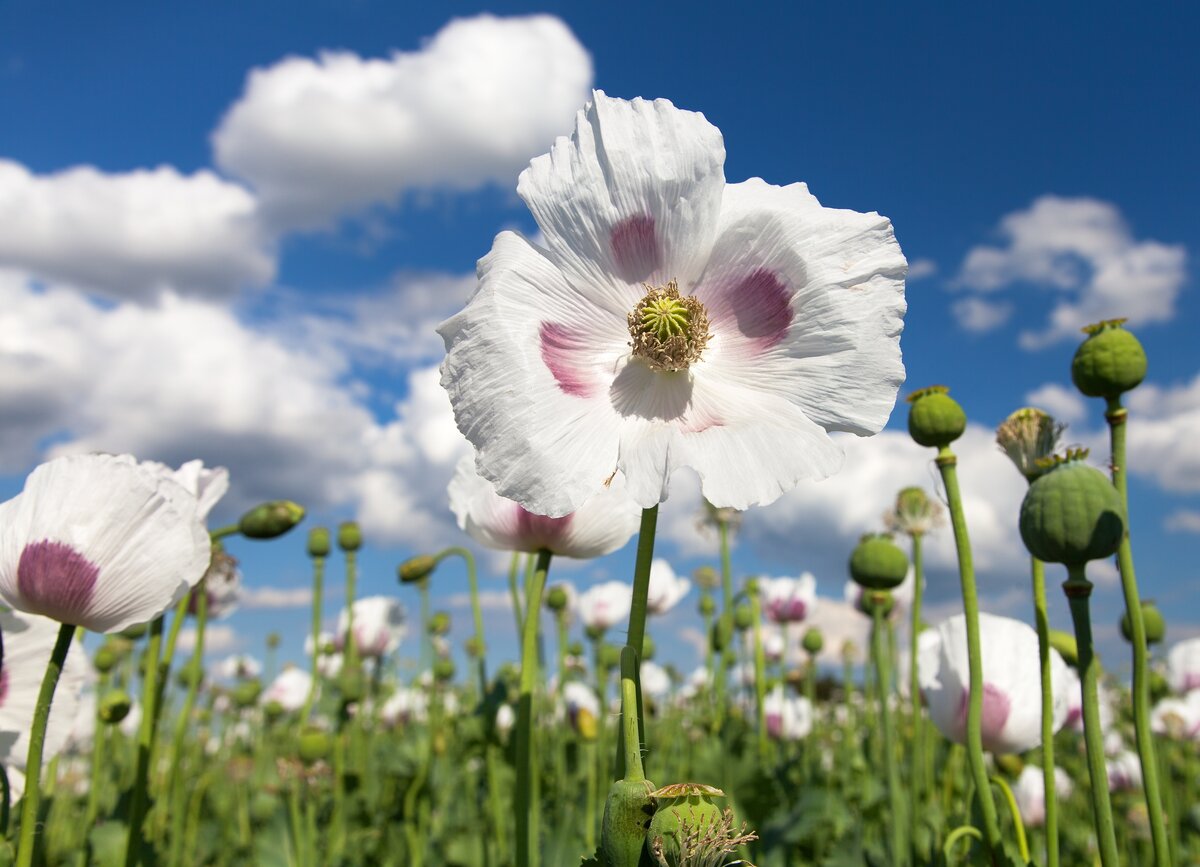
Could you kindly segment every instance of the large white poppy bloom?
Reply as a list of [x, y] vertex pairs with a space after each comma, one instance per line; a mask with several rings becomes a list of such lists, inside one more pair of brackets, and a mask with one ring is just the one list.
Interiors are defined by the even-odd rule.
[[578, 599], [577, 608], [583, 625], [588, 630], [602, 632], [618, 624], [626, 621], [630, 613], [632, 598], [632, 585], [619, 581], [609, 581], [594, 585], [583, 592]]
[[[984, 749], [997, 754], [1021, 753], [1041, 743], [1041, 685], [1037, 635], [1033, 628], [1023, 621], [982, 613], [979, 618], [983, 681], [982, 710], [982, 739]], [[940, 640], [922, 642], [918, 649], [919, 680], [932, 720], [945, 737], [965, 744], [970, 688], [964, 615], [956, 615], [941, 623], [934, 631]], [[1070, 683], [1067, 665], [1056, 651], [1051, 650], [1051, 667], [1054, 731], [1062, 727], [1067, 718]]]
[[763, 599], [762, 609], [768, 619], [778, 624], [802, 622], [814, 612], [817, 604], [816, 579], [811, 573], [805, 572], [800, 577], [762, 578], [758, 579], [758, 586]]
[[559, 556], [581, 559], [590, 559], [610, 553], [624, 546], [639, 527], [640, 511], [637, 505], [616, 486], [600, 490], [571, 513], [556, 518], [530, 512], [516, 502], [499, 496], [492, 484], [477, 473], [471, 456], [463, 456], [448, 489], [451, 507], [460, 528], [480, 544], [499, 550], [533, 552], [546, 549]]
[[152, 461], [144, 461], [140, 464], [171, 478], [197, 498], [197, 511], [200, 519], [205, 521], [215, 505], [229, 490], [229, 472], [225, 467], [206, 468], [201, 460], [193, 460], [182, 464], [176, 471], [164, 464]]
[[1200, 688], [1200, 638], [1194, 638], [1176, 643], [1167, 654], [1167, 678], [1171, 689], [1177, 693], [1182, 694]]
[[667, 613], [679, 603], [689, 592], [691, 585], [690, 579], [677, 575], [666, 559], [657, 558], [652, 561], [650, 570], [647, 597], [647, 610], [650, 615], [661, 615]]
[[294, 712], [300, 710], [306, 703], [312, 683], [310, 673], [295, 667], [286, 667], [263, 692], [260, 697], [260, 704], [266, 706], [273, 703], [278, 704], [285, 712]]
[[574, 136], [559, 139], [520, 176], [517, 190], [540, 227], [542, 246], [514, 232], [502, 232], [478, 266], [479, 288], [463, 310], [440, 326], [448, 354], [441, 371], [460, 429], [477, 450], [477, 466], [499, 493], [542, 515], [568, 515], [620, 474], [631, 497], [644, 508], [664, 500], [672, 472], [685, 465], [698, 471], [704, 497], [715, 506], [741, 509], [771, 502], [802, 480], [823, 478], [839, 470], [844, 455], [828, 431], [874, 434], [887, 422], [904, 375], [899, 349], [906, 264], [887, 218], [822, 207], [802, 183], [778, 188], [759, 179], [726, 185], [722, 134], [700, 114], [677, 109], [667, 100], [615, 100], [598, 91], [578, 117]]
[[[35, 706], [46, 670], [60, 630], [60, 623], [44, 617], [0, 609], [0, 630], [3, 634], [3, 659], [0, 665], [0, 765], [25, 769]], [[84, 688], [91, 674], [91, 667], [83, 648], [72, 644], [61, 672], [45, 734], [44, 755], [47, 759], [60, 753], [68, 744], [77, 715], [85, 710], [81, 707]]]
[[[1026, 826], [1039, 827], [1045, 824], [1045, 794], [1043, 768], [1032, 765], [1025, 765], [1012, 787], [1013, 794], [1017, 802], [1020, 815]], [[1054, 788], [1059, 798], [1064, 800], [1070, 797], [1074, 787], [1069, 775], [1061, 768], [1054, 767]]]
[[1166, 698], [1159, 701], [1153, 708], [1150, 715], [1150, 726], [1153, 733], [1179, 740], [1193, 740], [1200, 736], [1200, 690], [1193, 690], [1184, 698]]
[[666, 670], [652, 661], [643, 661], [640, 667], [640, 682], [642, 691], [648, 696], [658, 700], [664, 699], [671, 690], [671, 680]]
[[814, 713], [811, 703], [803, 696], [785, 695], [783, 687], [776, 687], [765, 696], [764, 707], [767, 732], [772, 738], [787, 740], [801, 740], [812, 731]]
[[[355, 645], [362, 658], [379, 658], [397, 650], [406, 633], [406, 619], [404, 607], [397, 599], [385, 596], [374, 596], [357, 599], [353, 604]], [[337, 649], [343, 648], [349, 623], [348, 612], [344, 609], [339, 613]]]
[[14, 608], [98, 632], [113, 632], [158, 618], [202, 578], [210, 562], [210, 543], [195, 496], [172, 479], [149, 466], [139, 465], [131, 456], [78, 455], [59, 458], [37, 467], [26, 480], [22, 493], [0, 506], [0, 597]]

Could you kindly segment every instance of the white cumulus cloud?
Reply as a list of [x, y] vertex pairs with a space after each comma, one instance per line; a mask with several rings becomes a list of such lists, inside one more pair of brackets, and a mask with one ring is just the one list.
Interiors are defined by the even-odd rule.
[[[1083, 325], [1106, 318], [1126, 317], [1135, 325], [1168, 321], [1174, 316], [1176, 299], [1186, 279], [1186, 252], [1182, 246], [1137, 239], [1116, 205], [1090, 198], [1066, 198], [1048, 195], [1036, 199], [1029, 208], [1003, 216], [997, 231], [1003, 243], [973, 247], [965, 257], [956, 281], [961, 288], [991, 294], [1016, 284], [1030, 284], [1051, 290], [1056, 298], [1044, 328], [1021, 333], [1021, 345], [1032, 350], [1077, 335]], [[968, 314], [963, 325], [982, 322], [977, 311], [975, 320]]]
[[588, 98], [593, 73], [589, 55], [562, 21], [547, 15], [510, 18], [482, 16], [451, 21], [417, 51], [395, 52], [388, 58], [365, 58], [346, 51], [325, 51], [316, 58], [292, 57], [250, 73], [242, 97], [227, 111], [212, 139], [218, 165], [254, 186], [276, 225], [315, 226], [366, 206], [393, 202], [402, 192], [418, 188], [474, 189], [492, 181], [514, 187], [517, 174], [531, 158], [546, 151], [556, 136], [568, 132], [575, 113]]
[[[1055, 383], [1047, 383], [1027, 393], [1025, 399], [1028, 405], [1044, 410], [1058, 421], [1071, 425], [1085, 421], [1087, 417], [1087, 403], [1077, 390]], [[1070, 434], [1066, 434], [1066, 439], [1070, 441]]]
[[305, 607], [311, 605], [313, 594], [311, 588], [256, 587], [258, 588], [243, 588], [239, 600], [239, 607], [246, 609], [283, 609]]

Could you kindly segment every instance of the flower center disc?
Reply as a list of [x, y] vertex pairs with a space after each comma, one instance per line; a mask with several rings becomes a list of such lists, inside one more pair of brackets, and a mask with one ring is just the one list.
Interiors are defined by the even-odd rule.
[[627, 320], [632, 341], [633, 355], [645, 361], [652, 369], [671, 372], [683, 370], [699, 359], [710, 337], [708, 315], [702, 303], [693, 296], [681, 296], [676, 281], [672, 280], [664, 287], [653, 287], [645, 283], [647, 293], [628, 315]]

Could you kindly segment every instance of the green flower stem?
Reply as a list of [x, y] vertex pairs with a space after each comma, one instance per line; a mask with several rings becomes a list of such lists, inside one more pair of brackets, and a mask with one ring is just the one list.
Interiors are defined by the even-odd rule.
[[325, 567], [325, 556], [313, 556], [313, 591], [311, 617], [312, 657], [310, 665], [311, 684], [309, 692], [299, 718], [299, 722], [302, 727], [309, 720], [316, 698], [319, 680], [318, 662], [321, 654], [320, 637], [323, 601], [323, 591]]
[[979, 628], [979, 611], [971, 549], [956, 471], [957, 458], [947, 446], [939, 450], [937, 461], [945, 490], [953, 528], [962, 590], [969, 661], [969, 676], [970, 688], [967, 723], [967, 756], [972, 778], [977, 791], [984, 828], [985, 839], [993, 861], [998, 861], [1004, 851], [999, 827], [997, 810], [988, 780], [982, 746], [982, 708], [983, 690], [982, 663]]
[[26, 790], [23, 798], [19, 841], [17, 851], [16, 867], [29, 867], [33, 864], [35, 841], [38, 825], [41, 774], [45, 735], [54, 693], [75, 632], [75, 625], [62, 624], [42, 681], [32, 720], [26, 766]]
[[753, 619], [755, 687], [755, 703], [757, 726], [757, 740], [759, 757], [765, 766], [769, 759], [769, 745], [765, 708], [766, 675], [765, 656], [762, 639], [761, 605], [757, 588], [748, 594], [750, 601]]
[[1098, 699], [1099, 662], [1094, 653], [1090, 620], [1089, 601], [1092, 585], [1085, 576], [1083, 565], [1069, 567], [1069, 576], [1063, 586], [1069, 602], [1078, 647], [1078, 665], [1081, 676], [1082, 704], [1087, 758], [1091, 785], [1094, 819], [1102, 867], [1118, 867], [1119, 863], [1109, 791]]
[[181, 777], [180, 762], [183, 751], [185, 737], [195, 703], [201, 677], [208, 606], [207, 592], [201, 584], [196, 595], [196, 634], [195, 645], [187, 666], [188, 680], [186, 695], [174, 729], [168, 782]]
[[[650, 570], [653, 557], [658, 511], [659, 506], [655, 506], [643, 510], [638, 538], [632, 599], [627, 641], [627, 645], [634, 649], [640, 661], [644, 645]], [[645, 751], [645, 731], [639, 669], [634, 675], [637, 686], [637, 716], [640, 748]]]
[[495, 851], [495, 861], [502, 864], [506, 862], [508, 857], [507, 846], [507, 819], [504, 809], [504, 800], [500, 791], [499, 778], [498, 748], [496, 744], [489, 742], [486, 748], [486, 769], [488, 780], [488, 790], [489, 804], [492, 815], [492, 841]]
[[557, 667], [558, 677], [556, 685], [556, 698], [562, 698], [566, 677], [566, 652], [568, 637], [568, 631], [567, 612], [557, 610], [554, 614], [556, 629], [557, 651]]
[[[476, 561], [471, 551], [465, 547], [455, 546], [446, 549], [435, 555], [435, 560], [440, 561], [449, 556], [459, 556], [464, 562], [467, 574], [475, 632], [474, 636], [478, 651], [476, 663], [481, 700], [487, 692], [485, 641], [483, 617], [479, 597]], [[515, 577], [511, 584], [515, 589]]]
[[[718, 525], [723, 599], [722, 618], [733, 618], [734, 601], [732, 571], [728, 522], [719, 520]], [[726, 695], [727, 675], [732, 659], [732, 640], [728, 640], [721, 650], [721, 656], [715, 675], [715, 685], [716, 701], [714, 724], [717, 731], [721, 728], [726, 711]]]
[[354, 630], [354, 612], [353, 608], [356, 596], [357, 562], [357, 552], [352, 550], [344, 551], [345, 558], [346, 610], [347, 616], [344, 658], [345, 667], [351, 670], [355, 669], [359, 663], [359, 655]]
[[1051, 678], [1051, 653], [1043, 561], [1031, 557], [1032, 582], [1035, 608], [1035, 622], [1038, 639], [1041, 685], [1041, 726], [1043, 781], [1045, 807], [1046, 867], [1059, 867], [1059, 855], [1057, 793], [1055, 782], [1053, 685]]
[[590, 852], [594, 851], [596, 847], [595, 832], [598, 815], [596, 810], [597, 798], [597, 763], [596, 759], [597, 743], [593, 741], [583, 744], [584, 762], [586, 773], [584, 826], [585, 842], [585, 851]]
[[534, 812], [540, 808], [532, 799], [537, 757], [535, 744], [532, 737], [533, 713], [533, 695], [538, 676], [538, 624], [543, 592], [552, 554], [544, 549], [537, 554], [537, 563], [527, 594], [523, 628], [519, 701], [516, 728], [516, 863], [517, 867], [537, 867], [540, 859]]
[[814, 718], [814, 730], [811, 736], [804, 739], [803, 750], [805, 771], [810, 777], [815, 771], [816, 730], [819, 724], [819, 717], [817, 713], [816, 694], [817, 666], [817, 654], [807, 654], [805, 677], [805, 696], [813, 712]]
[[600, 707], [600, 712], [597, 717], [597, 745], [596, 754], [597, 792], [602, 800], [607, 789], [605, 782], [608, 778], [608, 760], [607, 713], [608, 701], [607, 697], [608, 671], [603, 664], [602, 654], [603, 636], [593, 639], [593, 664], [596, 681], [596, 689]]
[[236, 535], [240, 533], [240, 528], [238, 524], [233, 524], [209, 531], [210, 538], [214, 543], [230, 536]]
[[522, 629], [523, 617], [520, 594], [518, 588], [518, 579], [521, 557], [521, 552], [512, 552], [508, 574], [508, 582], [516, 628], [516, 634], [520, 636]]
[[845, 712], [842, 741], [845, 752], [844, 767], [850, 767], [853, 760], [854, 747], [857, 742], [858, 731], [856, 710], [853, 699], [854, 693], [853, 673], [854, 665], [851, 655], [843, 650], [843, 664], [842, 695]]
[[[714, 666], [714, 655], [712, 646], [713, 614], [708, 612], [706, 607], [706, 611], [703, 615], [705, 645], [705, 668], [707, 675], [708, 696], [711, 703], [712, 697], [712, 689], [715, 681]], [[706, 589], [701, 592], [704, 599], [711, 599], [711, 595]]]
[[[99, 795], [102, 776], [106, 767], [105, 758], [105, 748], [107, 743], [108, 725], [98, 718], [99, 700], [108, 693], [110, 674], [106, 672], [100, 672], [96, 691], [97, 701], [97, 710], [94, 716], [94, 729], [88, 794], [85, 811], [84, 828], [89, 829], [95, 826], [99, 811]], [[86, 867], [92, 857], [90, 840], [86, 838], [79, 854], [78, 863], [79, 867]]]
[[910, 763], [910, 813], [911, 821], [910, 832], [914, 840], [923, 804], [922, 778], [925, 761], [924, 757], [926, 749], [925, 727], [922, 712], [918, 660], [918, 654], [923, 594], [923, 566], [922, 533], [912, 533], [911, 539], [914, 588], [910, 624], [909, 648], [910, 652], [908, 679], [912, 736]]
[[431, 603], [428, 576], [416, 583], [420, 596], [421, 626], [422, 639], [421, 652], [422, 669], [427, 670], [432, 667], [434, 655], [429, 627], [431, 620]]
[[905, 865], [909, 863], [909, 852], [905, 834], [907, 827], [900, 788], [899, 771], [894, 752], [894, 735], [888, 698], [890, 691], [890, 666], [885, 644], [886, 632], [886, 623], [881, 602], [874, 600], [871, 604], [872, 628], [871, 636], [873, 661], [877, 671], [880, 697], [879, 709], [890, 811], [889, 823], [891, 860], [894, 865]]
[[1130, 641], [1133, 657], [1133, 680], [1132, 684], [1135, 736], [1143, 778], [1143, 786], [1157, 867], [1168, 867], [1172, 862], [1159, 782], [1158, 764], [1150, 722], [1148, 655], [1145, 629], [1130, 540], [1126, 461], [1126, 424], [1127, 414], [1118, 397], [1109, 401], [1106, 416], [1109, 425], [1112, 455], [1112, 480], [1120, 495], [1126, 516], [1125, 530], [1117, 555], [1127, 617], [1130, 623]]
[[137, 739], [137, 761], [132, 794], [124, 867], [133, 867], [140, 862], [143, 839], [142, 826], [146, 809], [148, 779], [158, 714], [159, 678], [161, 673], [159, 662], [163, 630], [163, 619], [160, 615], [151, 622], [145, 658], [146, 662], [143, 682], [142, 717]]
[[637, 717], [628, 711], [636, 705], [640, 689], [638, 684], [639, 662], [640, 654], [631, 646], [627, 645], [621, 651], [621, 716], [623, 752], [622, 763], [625, 769], [622, 778], [627, 781], [640, 782], [646, 780], [642, 760], [642, 752], [637, 745], [639, 734]]
[[1031, 863], [1026, 834], [1019, 808], [1011, 788], [1002, 776], [992, 775], [991, 782], [1001, 789], [1012, 819], [1019, 852], [1022, 860], [1027, 864]]

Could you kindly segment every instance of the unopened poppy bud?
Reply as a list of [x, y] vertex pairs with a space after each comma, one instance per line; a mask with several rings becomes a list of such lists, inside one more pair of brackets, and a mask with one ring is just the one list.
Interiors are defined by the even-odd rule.
[[305, 509], [294, 502], [286, 500], [277, 500], [263, 503], [251, 509], [242, 516], [238, 524], [239, 532], [245, 537], [255, 539], [273, 539], [285, 534], [302, 521], [305, 515]]
[[935, 385], [912, 393], [907, 399], [910, 404], [908, 423], [909, 432], [915, 442], [922, 446], [940, 448], [947, 446], [962, 435], [966, 426], [966, 415], [962, 408], [948, 393], [949, 389], [945, 386]]
[[194, 684], [198, 687], [203, 681], [204, 673], [202, 669], [193, 668], [193, 665], [186, 665], [176, 673], [176, 681], [179, 686], [185, 690], [190, 688]]
[[250, 678], [238, 682], [231, 691], [231, 696], [235, 705], [242, 709], [252, 707], [258, 700], [263, 688], [261, 682], [256, 678]]
[[568, 655], [576, 657], [582, 657], [584, 653], [584, 648], [581, 642], [577, 641], [573, 641], [568, 644], [567, 651]]
[[146, 634], [149, 624], [143, 623], [141, 624], [135, 624], [121, 631], [119, 635], [124, 638], [128, 639], [132, 641], [136, 641], [141, 638]]
[[1018, 754], [1003, 754], [993, 756], [998, 768], [1011, 778], [1015, 778], [1019, 776], [1025, 765], [1023, 760]]
[[602, 639], [606, 631], [602, 625], [595, 624], [585, 626], [585, 634], [589, 640], [594, 641], [592, 642]]
[[486, 651], [484, 643], [475, 636], [470, 636], [465, 643], [465, 648], [468, 655], [471, 659], [480, 659], [485, 655]]
[[353, 521], [346, 521], [339, 524], [337, 535], [337, 543], [339, 548], [345, 552], [353, 552], [360, 549], [363, 542], [361, 529], [358, 523]]
[[301, 732], [298, 742], [298, 756], [307, 765], [311, 765], [328, 757], [332, 750], [332, 739], [329, 733], [321, 729], [313, 727], [307, 727]]
[[309, 532], [307, 542], [307, 552], [310, 557], [315, 558], [320, 558], [327, 557], [331, 551], [331, 541], [329, 528], [323, 527], [314, 527]]
[[804, 649], [809, 655], [814, 656], [820, 653], [823, 648], [824, 642], [823, 636], [819, 629], [813, 628], [809, 628], [804, 634], [802, 641], [802, 645]]
[[277, 649], [281, 643], [281, 637], [279, 633], [275, 632], [270, 632], [266, 637], [265, 642], [268, 649], [273, 650]]
[[722, 652], [732, 642], [734, 625], [733, 618], [728, 612], [723, 612], [713, 625], [711, 633], [711, 641], [714, 652]]
[[[1165, 637], [1166, 626], [1163, 616], [1152, 600], [1141, 600], [1142, 616], [1144, 627], [1146, 644], [1150, 645], [1160, 643]], [[1126, 641], [1132, 641], [1132, 629], [1127, 611], [1120, 618], [1120, 631]]]
[[111, 643], [106, 641], [96, 652], [93, 661], [94, 665], [98, 672], [102, 673], [107, 673], [113, 670], [120, 661], [123, 654], [119, 652], [118, 648]]
[[1050, 629], [1048, 633], [1048, 640], [1051, 647], [1056, 650], [1068, 665], [1075, 666], [1078, 662], [1078, 650], [1075, 637], [1071, 634], [1062, 630]]
[[1162, 672], [1152, 669], [1149, 673], [1149, 689], [1151, 701], [1155, 703], [1165, 698], [1169, 697], [1172, 693], [1169, 682]]
[[436, 636], [445, 635], [449, 633], [451, 626], [451, 618], [449, 613], [445, 611], [439, 611], [432, 614], [429, 621], [428, 628], [429, 633]]
[[268, 722], [274, 722], [282, 718], [285, 713], [285, 709], [281, 703], [271, 699], [264, 707], [264, 714]]
[[115, 690], [105, 695], [100, 701], [97, 710], [97, 717], [106, 724], [115, 725], [124, 720], [132, 707], [132, 702], [128, 694], [121, 690]]
[[1146, 375], [1148, 363], [1145, 352], [1137, 338], [1123, 327], [1124, 319], [1112, 319], [1088, 326], [1083, 330], [1089, 335], [1076, 351], [1071, 364], [1072, 381], [1084, 395], [1112, 400], [1139, 385]]
[[600, 659], [602, 667], [608, 672], [620, 666], [620, 660], [621, 648], [616, 645], [605, 643], [600, 647]]
[[701, 839], [709, 838], [714, 827], [720, 823], [723, 817], [722, 809], [715, 803], [714, 798], [724, 797], [724, 792], [714, 787], [695, 783], [687, 783], [665, 786], [650, 793], [657, 800], [657, 808], [651, 821], [647, 836], [649, 843], [662, 851], [669, 864], [678, 863], [682, 855], [681, 848], [684, 839], [694, 837]]
[[1019, 526], [1022, 539], [1031, 554], [1044, 562], [1080, 566], [1090, 561], [1106, 558], [1115, 553], [1123, 537], [1125, 524], [1120, 495], [1104, 473], [1082, 462], [1085, 451], [1071, 453], [1030, 485], [1021, 507]]
[[849, 571], [854, 581], [864, 588], [872, 590], [890, 590], [899, 586], [905, 579], [909, 567], [907, 555], [887, 535], [881, 534], [865, 535], [852, 552], [849, 562]]
[[364, 674], [361, 666], [355, 665], [353, 666], [344, 666], [337, 679], [338, 690], [344, 703], [353, 703], [361, 701], [365, 693], [366, 685]]
[[653, 639], [650, 635], [646, 634], [643, 638], [643, 645], [642, 649], [641, 660], [645, 661], [653, 659], [656, 651], [656, 645]]
[[570, 597], [568, 591], [561, 585], [556, 585], [548, 589], [546, 596], [546, 605], [551, 611], [558, 612], [565, 610], [570, 602]]
[[433, 666], [433, 674], [436, 680], [441, 683], [446, 683], [454, 679], [456, 671], [456, 666], [452, 659], [443, 657], [434, 661]]
[[716, 608], [716, 604], [711, 594], [705, 593], [700, 596], [698, 606], [699, 613], [704, 617], [708, 617], [715, 613]]
[[754, 596], [758, 594], [759, 590], [759, 584], [758, 579], [754, 577], [751, 577], [746, 579], [744, 588], [747, 595], [750, 596]]
[[734, 625], [738, 631], [743, 631], [750, 629], [754, 623], [754, 614], [752, 606], [748, 603], [741, 603], [735, 606], [734, 613]]
[[279, 806], [279, 799], [264, 789], [258, 789], [250, 800], [249, 809], [250, 816], [255, 825], [262, 825], [275, 816]]
[[715, 569], [711, 566], [701, 566], [694, 570], [693, 577], [698, 587], [710, 590], [720, 586], [721, 580], [719, 575]]
[[397, 571], [399, 580], [403, 583], [418, 583], [428, 578], [433, 572], [437, 565], [437, 560], [429, 555], [418, 555], [407, 560], [399, 565]]

